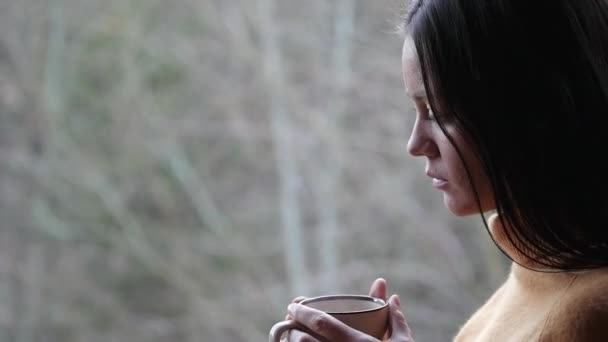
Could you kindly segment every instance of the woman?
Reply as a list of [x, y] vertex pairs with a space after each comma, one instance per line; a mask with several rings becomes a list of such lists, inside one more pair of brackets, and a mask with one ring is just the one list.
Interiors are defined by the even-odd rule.
[[[426, 158], [426, 172], [435, 187], [443, 192], [445, 206], [455, 215], [490, 214], [486, 225], [497, 246], [514, 261], [509, 278], [467, 322], [456, 336], [454, 341], [608, 341], [608, 182], [602, 179], [607, 175], [605, 131], [608, 126], [608, 2], [604, 0], [417, 0], [412, 4], [404, 20], [403, 73], [406, 92], [416, 105], [416, 119], [408, 145], [409, 154]], [[288, 307], [290, 317], [314, 329], [330, 341], [369, 341], [373, 340], [316, 311], [297, 304]], [[414, 341], [397, 297], [390, 299], [392, 341]], [[386, 282], [380, 278], [372, 286], [371, 295], [387, 298]], [[293, 330], [289, 341], [316, 341], [311, 337]]]

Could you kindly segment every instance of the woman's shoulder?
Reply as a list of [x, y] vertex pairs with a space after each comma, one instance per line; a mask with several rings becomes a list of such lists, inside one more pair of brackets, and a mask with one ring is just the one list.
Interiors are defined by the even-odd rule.
[[575, 274], [563, 293], [556, 301], [547, 319], [541, 340], [546, 341], [608, 341], [608, 269], [599, 269]]

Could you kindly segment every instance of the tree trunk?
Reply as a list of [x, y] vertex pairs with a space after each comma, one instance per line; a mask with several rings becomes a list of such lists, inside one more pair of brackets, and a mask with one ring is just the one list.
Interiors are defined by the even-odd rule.
[[339, 189], [344, 157], [341, 127], [343, 117], [346, 115], [346, 98], [350, 89], [352, 46], [354, 23], [355, 4], [354, 0], [339, 0], [334, 10], [334, 40], [331, 58], [333, 87], [328, 103], [327, 114], [327, 155], [325, 162], [321, 167], [320, 178], [320, 188], [318, 192], [318, 208], [320, 219], [319, 244], [321, 248], [321, 268], [324, 275], [324, 292], [336, 292], [341, 290], [337, 280], [340, 248], [338, 244], [339, 224], [336, 193]]
[[261, 41], [263, 49], [262, 58], [264, 76], [268, 92], [273, 139], [280, 186], [280, 209], [286, 267], [292, 293], [300, 295], [308, 294], [308, 280], [306, 272], [305, 256], [302, 245], [301, 211], [298, 199], [298, 189], [299, 177], [296, 162], [294, 157], [295, 151], [293, 137], [292, 126], [287, 113], [285, 101], [285, 83], [280, 40], [275, 20], [275, 0], [258, 0], [259, 17], [261, 28]]

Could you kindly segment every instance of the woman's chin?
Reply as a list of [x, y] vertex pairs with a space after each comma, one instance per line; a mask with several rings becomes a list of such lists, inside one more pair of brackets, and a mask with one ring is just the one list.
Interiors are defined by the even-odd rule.
[[444, 195], [444, 204], [449, 211], [456, 216], [462, 217], [466, 216], [475, 215], [480, 213], [479, 208], [473, 201], [466, 200], [455, 198], [449, 194], [444, 192], [443, 197]]
[[449, 211], [456, 216], [463, 217], [465, 216], [478, 215], [482, 213], [491, 211], [496, 210], [496, 206], [495, 206], [493, 201], [482, 201], [482, 207], [480, 211], [477, 201], [473, 198], [463, 198], [458, 196], [454, 196], [447, 192], [443, 193], [444, 204]]

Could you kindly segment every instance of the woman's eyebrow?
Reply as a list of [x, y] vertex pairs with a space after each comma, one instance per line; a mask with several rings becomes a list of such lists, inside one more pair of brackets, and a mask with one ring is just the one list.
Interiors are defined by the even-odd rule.
[[414, 95], [410, 95], [410, 98], [415, 101], [418, 102], [427, 102], [427, 96], [424, 94], [412, 94]]

